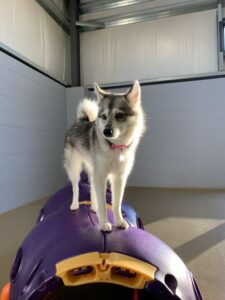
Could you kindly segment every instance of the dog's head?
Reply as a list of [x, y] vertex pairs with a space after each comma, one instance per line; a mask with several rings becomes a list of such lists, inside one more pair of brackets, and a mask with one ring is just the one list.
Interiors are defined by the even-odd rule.
[[95, 91], [98, 101], [99, 106], [99, 110], [97, 124], [98, 128], [106, 139], [113, 143], [121, 143], [129, 141], [133, 135], [138, 125], [143, 126], [140, 124], [140, 114], [142, 113], [141, 102], [141, 90], [139, 82], [135, 81], [131, 88], [125, 93], [112, 93], [104, 90], [99, 87], [97, 83], [94, 84]]

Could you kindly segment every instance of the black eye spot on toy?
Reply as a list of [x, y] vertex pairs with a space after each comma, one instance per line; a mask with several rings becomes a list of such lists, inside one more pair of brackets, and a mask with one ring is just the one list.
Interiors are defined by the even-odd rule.
[[176, 289], [178, 284], [176, 279], [173, 275], [169, 274], [166, 274], [165, 278], [165, 282], [166, 284], [170, 289], [173, 293], [174, 295], [176, 291]]

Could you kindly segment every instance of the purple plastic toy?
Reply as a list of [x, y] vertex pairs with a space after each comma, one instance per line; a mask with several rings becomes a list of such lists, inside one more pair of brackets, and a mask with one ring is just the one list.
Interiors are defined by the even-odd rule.
[[[142, 222], [133, 209], [125, 203], [123, 207], [123, 214], [130, 226], [126, 231], [113, 227], [112, 233], [104, 233], [99, 230], [97, 215], [90, 210], [90, 195], [87, 180], [83, 177], [80, 183], [80, 209], [72, 212], [69, 208], [72, 197], [72, 189], [70, 184], [52, 196], [41, 210], [37, 224], [19, 248], [11, 272], [9, 295], [1, 298], [5, 300], [72, 299], [124, 299], [181, 300], [203, 300], [192, 275], [178, 256], [165, 244], [157, 238], [143, 230]], [[108, 214], [112, 223], [113, 221], [112, 213], [110, 208], [111, 198], [110, 191], [107, 191]]]

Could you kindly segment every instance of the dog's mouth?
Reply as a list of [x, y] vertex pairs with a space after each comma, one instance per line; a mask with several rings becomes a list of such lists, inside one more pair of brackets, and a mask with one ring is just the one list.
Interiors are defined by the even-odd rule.
[[105, 139], [106, 140], [113, 143], [114, 141], [115, 143], [118, 139], [118, 137], [114, 136], [112, 137], [104, 137]]

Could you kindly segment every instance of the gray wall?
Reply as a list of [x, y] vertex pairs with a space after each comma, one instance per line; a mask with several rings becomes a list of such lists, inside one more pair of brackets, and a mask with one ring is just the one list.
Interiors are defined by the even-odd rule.
[[[143, 103], [147, 116], [147, 131], [141, 143], [138, 151], [135, 165], [132, 173], [129, 179], [128, 185], [133, 186], [168, 187], [173, 187], [178, 188], [182, 187], [201, 188], [225, 188], [225, 78], [218, 78], [216, 79], [150, 85], [142, 87], [142, 95]], [[68, 111], [74, 109], [82, 95], [79, 93], [76, 94], [76, 89], [70, 89], [69, 100], [74, 99], [73, 104], [68, 102]]]
[[66, 89], [62, 86], [41, 74], [33, 70], [5, 54], [0, 51], [0, 212], [3, 212], [39, 198], [49, 195], [54, 192], [65, 183], [65, 176], [62, 166], [62, 158], [64, 138], [66, 127]]
[[164, 187], [224, 188], [225, 188], [225, 78], [153, 85], [143, 87], [143, 103], [147, 114], [148, 124], [148, 129], [138, 152], [136, 164], [132, 175], [129, 180], [130, 185], [141, 186]]
[[67, 109], [67, 128], [68, 128], [75, 122], [77, 114], [77, 106], [81, 99], [82, 100], [85, 96], [85, 91], [84, 87], [72, 87], [66, 89], [66, 93]]

